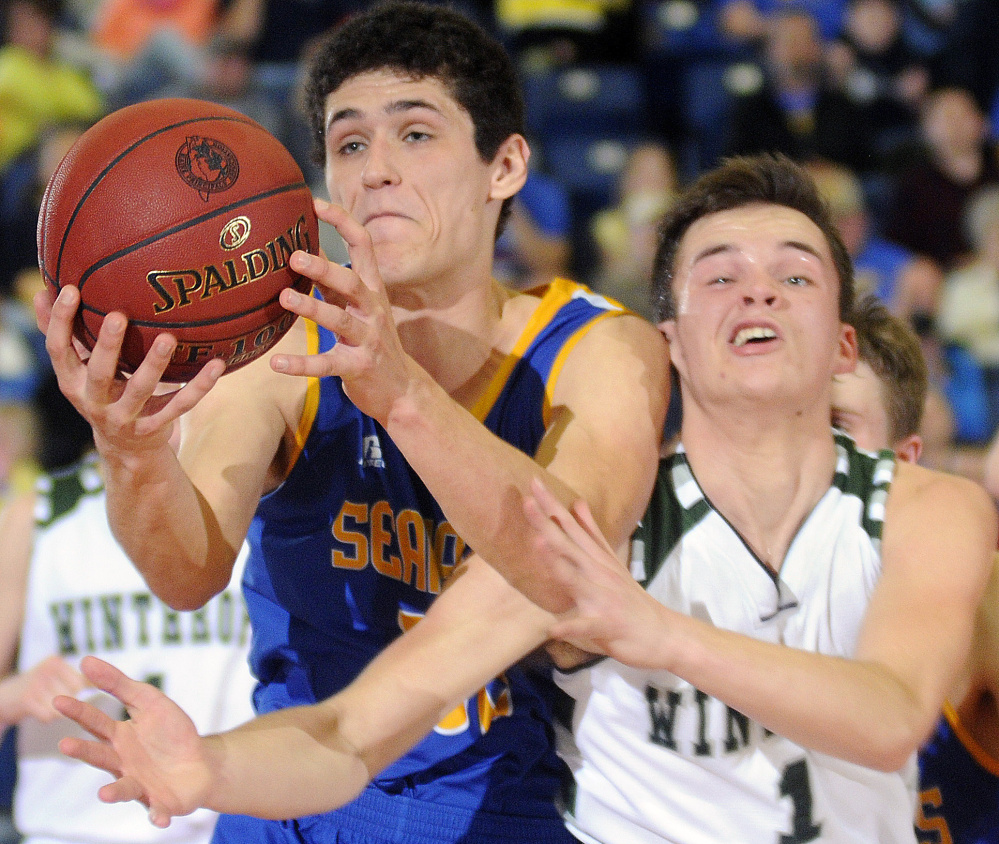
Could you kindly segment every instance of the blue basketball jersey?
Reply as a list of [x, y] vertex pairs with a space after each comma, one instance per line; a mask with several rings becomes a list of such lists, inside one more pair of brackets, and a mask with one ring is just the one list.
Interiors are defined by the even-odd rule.
[[919, 754], [920, 782], [920, 798], [917, 810], [916, 832], [920, 844], [999, 844], [999, 762], [988, 756], [963, 727], [956, 712], [950, 704], [946, 704], [935, 731]]
[[[251, 554], [243, 581], [253, 632], [251, 664], [260, 682], [254, 701], [259, 712], [322, 700], [347, 685], [383, 647], [422, 617], [450, 573], [469, 551], [429, 492], [379, 423], [358, 411], [345, 395], [338, 377], [311, 381], [300, 437], [301, 451], [286, 481], [260, 503], [250, 531]], [[529, 818], [559, 818], [552, 803], [564, 771], [555, 753], [549, 721], [553, 688], [548, 677], [516, 665], [446, 717], [424, 741], [374, 779], [373, 787], [387, 794], [474, 811]], [[551, 392], [569, 350], [598, 320], [624, 312], [619, 306], [570, 281], [558, 280], [540, 294], [542, 300], [516, 345], [472, 411], [495, 434], [528, 454], [534, 454], [545, 432]], [[328, 350], [336, 340], [322, 328], [313, 330], [312, 350]], [[468, 840], [439, 829], [441, 841]], [[522, 831], [508, 840], [527, 840]]]

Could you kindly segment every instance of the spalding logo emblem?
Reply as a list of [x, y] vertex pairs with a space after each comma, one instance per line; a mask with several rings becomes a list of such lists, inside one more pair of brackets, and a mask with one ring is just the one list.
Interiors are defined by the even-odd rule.
[[246, 216], [239, 216], [229, 221], [223, 228], [220, 235], [220, 245], [224, 250], [229, 251], [239, 248], [248, 239], [251, 229], [251, 221]]
[[198, 192], [203, 200], [207, 201], [211, 194], [226, 191], [234, 185], [239, 175], [239, 163], [234, 153], [223, 143], [215, 139], [202, 136], [189, 136], [177, 152], [175, 160], [177, 172], [184, 181]]

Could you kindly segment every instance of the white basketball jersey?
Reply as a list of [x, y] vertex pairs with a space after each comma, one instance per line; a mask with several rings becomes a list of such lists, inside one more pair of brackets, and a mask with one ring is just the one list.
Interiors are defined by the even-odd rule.
[[[107, 523], [104, 488], [94, 462], [85, 462], [73, 469], [40, 479], [36, 510], [36, 525], [18, 667], [23, 672], [52, 654], [59, 654], [76, 667], [82, 657], [91, 653], [117, 666], [129, 676], [157, 684], [189, 714], [202, 734], [232, 727], [252, 717], [251, 695], [254, 683], [247, 665], [250, 631], [240, 587], [245, 551], [241, 552], [230, 586], [197, 612], [175, 612], [155, 597], [114, 539]], [[18, 726], [15, 825], [29, 844], [133, 844], [179, 842], [194, 844], [209, 841], [217, 816], [205, 810], [174, 820], [166, 831], [151, 826], [144, 807], [136, 803], [104, 805], [97, 797], [98, 788], [112, 780], [109, 774], [59, 754], [57, 741], [68, 734], [91, 738], [65, 718], [47, 726], [29, 718]], [[122, 705], [106, 694], [90, 690], [80, 695], [119, 719], [124, 716]]]
[[[914, 841], [915, 757], [903, 773], [883, 773], [808, 750], [772, 733], [668, 672], [633, 669], [607, 658], [579, 670], [557, 675], [558, 684], [575, 699], [572, 724], [575, 746], [567, 742], [564, 755], [574, 771], [575, 793], [566, 813], [570, 830], [583, 841], [605, 844], [796, 844], [801, 841], [828, 844], [894, 844]], [[635, 538], [633, 574], [660, 603], [711, 624], [759, 639], [823, 654], [851, 657], [880, 567], [879, 541], [885, 502], [894, 471], [893, 454], [874, 455], [858, 451], [849, 439], [837, 437], [838, 463], [833, 484], [799, 530], [777, 577], [751, 552], [745, 542], [702, 494], [682, 450], [662, 464], [653, 498]]]

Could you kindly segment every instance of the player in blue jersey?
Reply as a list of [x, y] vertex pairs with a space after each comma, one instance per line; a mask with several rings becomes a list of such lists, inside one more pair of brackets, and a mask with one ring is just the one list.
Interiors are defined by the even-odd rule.
[[[999, 566], [995, 566], [978, 611], [969, 661], [949, 696], [933, 733], [919, 752], [920, 794], [916, 819], [917, 839], [925, 844], [997, 844], [999, 840], [999, 718], [996, 707], [999, 690]], [[897, 318], [871, 299], [859, 306], [852, 320], [857, 330], [860, 355], [856, 372], [835, 378], [833, 390], [833, 424], [850, 434], [860, 447], [872, 450], [891, 448], [903, 460], [917, 462], [923, 446], [919, 431], [928, 378], [917, 337]]]
[[[493, 248], [511, 200], [526, 179], [528, 155], [517, 76], [502, 46], [466, 18], [438, 4], [390, 3], [352, 17], [322, 45], [311, 68], [307, 98], [333, 204], [317, 202], [318, 215], [337, 228], [349, 247], [351, 269], [300, 252], [290, 258], [293, 268], [314, 280], [324, 298], [282, 293], [282, 304], [302, 317], [271, 356], [219, 380], [221, 366], [214, 361], [166, 402], [152, 392], [176, 344], [164, 335], [128, 381], [114, 377], [124, 318], [108, 315], [92, 355], [84, 361], [70, 341], [78, 295], [68, 287], [53, 304], [43, 295], [36, 306], [61, 387], [92, 425], [106, 476], [109, 518], [119, 540], [159, 597], [180, 609], [200, 606], [226, 583], [243, 536], [252, 544], [243, 585], [253, 627], [252, 666], [259, 680], [254, 703], [261, 714], [322, 700], [343, 688], [408, 627], [407, 647], [436, 647], [436, 630], [463, 636], [464, 648], [441, 674], [461, 676], [463, 662], [487, 667], [493, 680], [455, 708], [448, 677], [432, 677], [440, 711], [419, 735], [432, 733], [399, 761], [379, 746], [364, 758], [372, 783], [345, 810], [323, 815], [308, 791], [260, 821], [234, 815], [220, 819], [217, 841], [512, 842], [566, 840], [553, 800], [562, 773], [549, 726], [551, 686], [544, 668], [514, 662], [546, 641], [548, 617], [489, 566], [528, 555], [533, 533], [521, 508], [521, 496], [539, 476], [565, 496], [589, 501], [607, 535], [624, 542], [638, 517], [652, 484], [668, 391], [666, 344], [652, 326], [566, 279], [521, 295], [492, 279]], [[389, 707], [366, 713], [391, 725], [422, 701], [401, 672]], [[170, 422], [185, 415], [179, 459], [166, 447]], [[286, 780], [268, 762], [255, 775], [266, 792]], [[530, 578], [538, 597], [549, 590], [543, 577]]]

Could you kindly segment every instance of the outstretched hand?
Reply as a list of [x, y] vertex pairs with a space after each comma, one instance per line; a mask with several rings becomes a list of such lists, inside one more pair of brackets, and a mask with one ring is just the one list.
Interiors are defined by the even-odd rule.
[[73, 336], [74, 321], [80, 305], [80, 293], [76, 287], [67, 284], [55, 298], [48, 286], [34, 296], [35, 319], [46, 338], [46, 347], [61, 390], [93, 428], [98, 447], [131, 452], [164, 446], [169, 442], [175, 420], [194, 406], [213, 386], [224, 371], [224, 362], [217, 360], [209, 361], [195, 377], [181, 388], [166, 393], [161, 378], [171, 360], [177, 341], [167, 332], [158, 336], [141, 364], [128, 379], [120, 376], [118, 363], [127, 324], [124, 313], [112, 312], [105, 317], [92, 351], [88, 352]]
[[95, 741], [72, 738], [64, 738], [58, 746], [64, 754], [106, 771], [115, 776], [115, 781], [101, 788], [97, 795], [106, 803], [136, 800], [148, 807], [150, 820], [156, 827], [167, 828], [172, 817], [188, 814], [203, 804], [209, 792], [211, 773], [202, 742], [192, 721], [174, 702], [153, 686], [133, 680], [108, 663], [88, 655], [80, 666], [90, 683], [118, 699], [126, 708], [130, 720], [116, 721], [92, 705], [72, 697], [58, 696], [53, 701], [55, 708], [94, 736]]
[[346, 393], [358, 408], [374, 418], [384, 422], [394, 400], [405, 394], [417, 365], [404, 351], [396, 328], [389, 299], [379, 271], [371, 238], [365, 228], [340, 206], [316, 199], [316, 216], [335, 227], [347, 245], [350, 267], [331, 262], [322, 256], [299, 251], [290, 257], [291, 268], [312, 280], [322, 293], [322, 301], [289, 288], [281, 292], [281, 304], [290, 311], [317, 323], [335, 334], [337, 342], [334, 348], [321, 354], [309, 355], [275, 354], [270, 365], [280, 373], [320, 377], [330, 375], [340, 376]]
[[601, 532], [585, 502], [577, 501], [570, 511], [536, 478], [524, 503], [526, 516], [538, 533], [540, 558], [573, 601], [573, 608], [561, 615], [550, 631], [553, 638], [568, 642], [585, 651], [609, 656], [625, 664], [641, 668], [661, 668], [669, 643], [669, 611], [645, 591], [619, 559]]

